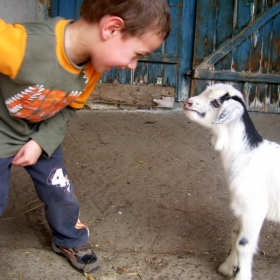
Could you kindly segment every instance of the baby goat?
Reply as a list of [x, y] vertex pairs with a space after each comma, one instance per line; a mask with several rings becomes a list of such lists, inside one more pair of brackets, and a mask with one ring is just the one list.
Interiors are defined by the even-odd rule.
[[185, 114], [190, 120], [203, 126], [211, 130], [213, 134], [212, 143], [216, 150], [220, 151], [222, 162], [228, 183], [230, 195], [230, 205], [237, 219], [231, 234], [231, 251], [224, 263], [220, 265], [219, 272], [225, 276], [229, 276], [236, 280], [248, 280], [252, 278], [251, 268], [252, 270], [253, 255], [257, 249], [258, 240], [262, 225], [266, 218], [273, 221], [280, 221], [280, 179], [279, 175], [280, 157], [280, 145], [264, 139], [257, 132], [250, 118], [246, 108], [242, 94], [232, 86], [223, 84], [214, 84], [199, 95], [188, 99], [185, 105]]

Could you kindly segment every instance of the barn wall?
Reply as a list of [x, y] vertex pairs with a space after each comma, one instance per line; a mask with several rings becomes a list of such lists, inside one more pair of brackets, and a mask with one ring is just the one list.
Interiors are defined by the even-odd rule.
[[50, 8], [50, 0], [40, 0], [42, 1], [36, 0], [1, 0], [0, 7], [0, 18], [10, 23], [20, 22], [24, 22], [42, 20], [48, 18], [48, 11]]

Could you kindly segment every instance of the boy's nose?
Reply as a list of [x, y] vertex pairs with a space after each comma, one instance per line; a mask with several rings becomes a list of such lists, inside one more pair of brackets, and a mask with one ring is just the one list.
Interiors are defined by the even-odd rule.
[[134, 59], [136, 60], [133, 60], [129, 63], [127, 67], [131, 70], [135, 70], [137, 66], [138, 59]]

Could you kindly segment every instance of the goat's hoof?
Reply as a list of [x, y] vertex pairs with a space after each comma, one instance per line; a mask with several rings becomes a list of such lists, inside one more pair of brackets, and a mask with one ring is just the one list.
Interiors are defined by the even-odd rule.
[[231, 265], [229, 265], [225, 262], [221, 264], [218, 269], [219, 273], [220, 273], [225, 276], [232, 276], [230, 277], [234, 276], [235, 272], [234, 274], [235, 271]]

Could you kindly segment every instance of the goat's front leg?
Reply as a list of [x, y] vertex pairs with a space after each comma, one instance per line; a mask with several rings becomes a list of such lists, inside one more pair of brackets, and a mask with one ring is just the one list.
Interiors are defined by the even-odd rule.
[[252, 267], [253, 255], [257, 249], [257, 245], [260, 231], [264, 220], [264, 214], [257, 211], [255, 213], [245, 214], [239, 218], [234, 227], [232, 233], [232, 250], [229, 256], [224, 263], [220, 266], [219, 271], [223, 274], [228, 276], [232, 276], [234, 280], [250, 280], [252, 277], [252, 273], [251, 271]]
[[231, 250], [229, 255], [223, 264], [221, 264], [218, 270], [222, 275], [227, 276], [232, 276], [236, 274], [238, 266], [238, 260], [237, 256], [236, 247], [237, 240], [240, 230], [240, 222], [238, 219], [235, 223], [231, 233]]

